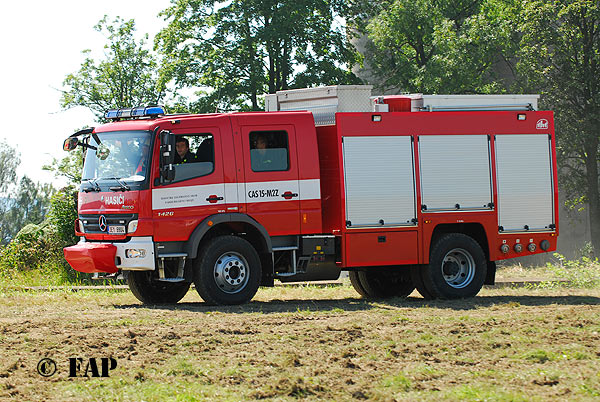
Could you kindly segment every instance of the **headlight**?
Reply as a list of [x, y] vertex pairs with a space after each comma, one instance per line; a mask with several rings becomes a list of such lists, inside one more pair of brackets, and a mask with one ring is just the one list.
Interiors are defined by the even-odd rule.
[[84, 230], [84, 226], [82, 221], [80, 220], [78, 220], [78, 224], [79, 232], [83, 233], [85, 232]]
[[127, 232], [129, 233], [132, 233], [136, 231], [138, 226], [138, 220], [133, 220], [128, 224], [128, 228]]

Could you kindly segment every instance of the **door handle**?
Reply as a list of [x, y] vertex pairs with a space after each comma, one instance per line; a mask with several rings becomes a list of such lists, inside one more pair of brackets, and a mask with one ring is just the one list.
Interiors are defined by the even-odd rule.
[[298, 197], [298, 194], [296, 193], [292, 193], [291, 191], [287, 191], [281, 196], [286, 199], [290, 199], [296, 197]]
[[205, 200], [211, 203], [216, 203], [216, 202], [224, 199], [223, 197], [219, 197], [216, 195], [211, 195]]

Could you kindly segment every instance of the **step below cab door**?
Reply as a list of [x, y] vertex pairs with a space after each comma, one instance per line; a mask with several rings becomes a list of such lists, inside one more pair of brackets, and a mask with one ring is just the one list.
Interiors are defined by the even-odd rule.
[[271, 236], [284, 235], [296, 235], [300, 233], [300, 204], [299, 175], [296, 148], [296, 133], [293, 125], [259, 125], [255, 126], [245, 125], [240, 128], [242, 141], [245, 183], [245, 205], [247, 214], [263, 225]]

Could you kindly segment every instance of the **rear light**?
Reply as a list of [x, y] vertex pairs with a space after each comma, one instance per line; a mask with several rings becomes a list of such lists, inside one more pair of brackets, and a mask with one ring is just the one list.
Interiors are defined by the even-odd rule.
[[550, 244], [548, 240], [542, 240], [541, 244], [540, 242], [540, 247], [543, 251], [547, 251], [550, 247]]
[[528, 250], [531, 252], [535, 252], [537, 248], [536, 244], [534, 243], [529, 243], [528, 246]]
[[522, 252], [523, 248], [522, 244], [518, 243], [514, 245], [514, 251], [518, 253]]
[[500, 248], [501, 252], [505, 254], [507, 254], [509, 252], [510, 248], [507, 244], [503, 244]]

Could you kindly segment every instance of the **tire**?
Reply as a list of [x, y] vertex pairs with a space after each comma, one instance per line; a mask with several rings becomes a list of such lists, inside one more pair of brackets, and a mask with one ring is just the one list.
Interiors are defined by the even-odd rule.
[[367, 298], [369, 297], [368, 293], [365, 290], [362, 285], [358, 275], [359, 271], [349, 271], [349, 277], [351, 284], [353, 287], [362, 297]]
[[394, 297], [407, 297], [415, 288], [410, 277], [410, 273], [407, 268], [389, 269], [383, 269], [371, 268], [364, 271], [350, 271], [349, 274], [351, 284], [360, 295], [366, 298], [375, 298], [382, 299]]
[[261, 277], [261, 264], [259, 256], [255, 249], [248, 241], [236, 236], [221, 236], [212, 239], [203, 247], [194, 265], [194, 281], [197, 292], [206, 303], [216, 305], [233, 305], [246, 303], [251, 300], [259, 288]]
[[431, 251], [429, 264], [425, 266], [421, 274], [426, 289], [436, 298], [452, 299], [473, 297], [481, 290], [487, 274], [487, 260], [481, 246], [472, 238], [466, 235], [458, 233], [451, 233], [443, 236], [437, 240]]
[[411, 277], [412, 281], [420, 295], [426, 300], [430, 300], [434, 298], [430, 291], [426, 288], [422, 278], [423, 266], [419, 265], [412, 265], [410, 269]]
[[174, 283], [166, 282], [162, 282], [155, 279], [156, 273], [153, 271], [129, 271], [127, 281], [129, 287], [134, 296], [140, 301], [145, 304], [171, 304], [176, 303], [182, 299], [188, 291], [191, 284], [188, 282], [178, 282]]

